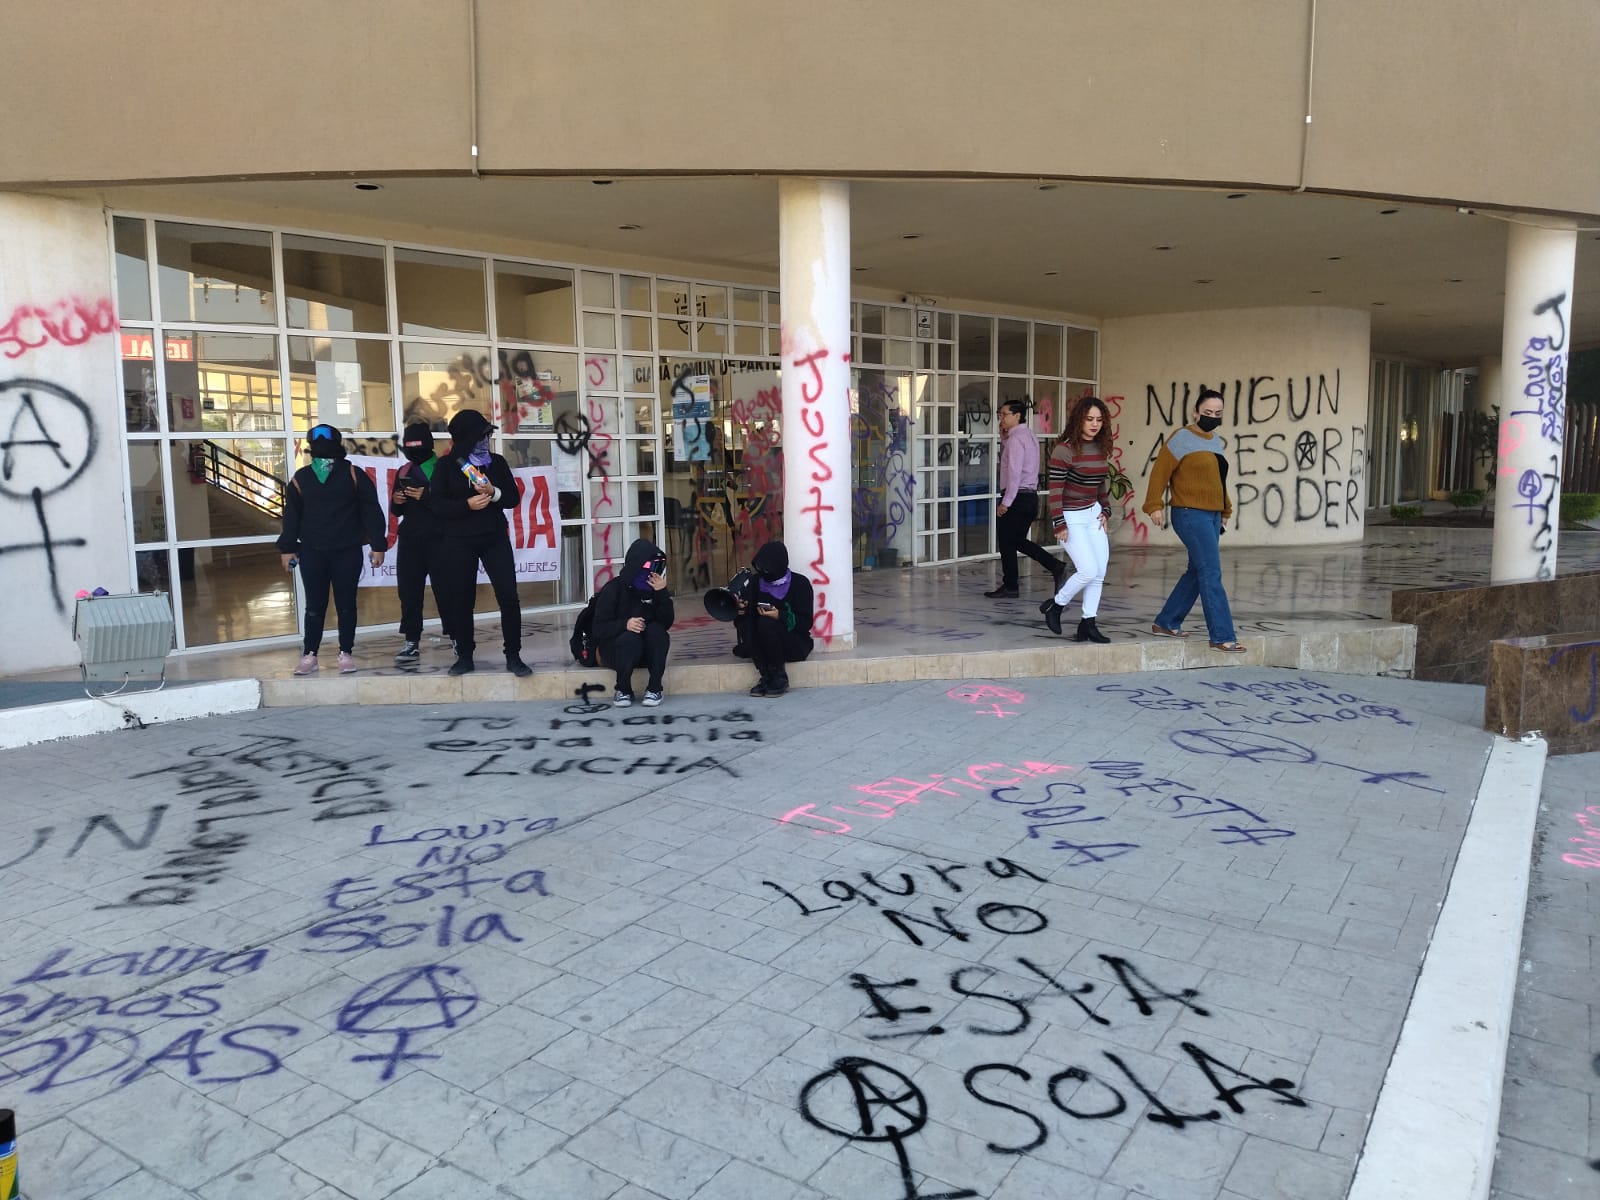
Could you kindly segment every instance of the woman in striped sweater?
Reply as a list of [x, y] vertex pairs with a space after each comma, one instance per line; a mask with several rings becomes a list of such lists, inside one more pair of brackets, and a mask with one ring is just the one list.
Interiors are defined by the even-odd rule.
[[1074, 597], [1082, 591], [1082, 616], [1073, 640], [1107, 643], [1111, 640], [1097, 629], [1096, 618], [1109, 558], [1107, 523], [1109, 512], [1109, 455], [1112, 447], [1109, 415], [1103, 402], [1089, 395], [1078, 401], [1050, 455], [1047, 473], [1053, 528], [1076, 571], [1040, 609], [1052, 633], [1062, 633], [1061, 614]]

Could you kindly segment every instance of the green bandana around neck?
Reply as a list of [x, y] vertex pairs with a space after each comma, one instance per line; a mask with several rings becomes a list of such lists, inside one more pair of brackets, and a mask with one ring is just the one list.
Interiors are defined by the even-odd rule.
[[420, 468], [427, 479], [431, 480], [435, 468], [438, 462], [437, 455], [420, 464]]
[[335, 460], [323, 458], [313, 458], [310, 464], [320, 483], [327, 483]]

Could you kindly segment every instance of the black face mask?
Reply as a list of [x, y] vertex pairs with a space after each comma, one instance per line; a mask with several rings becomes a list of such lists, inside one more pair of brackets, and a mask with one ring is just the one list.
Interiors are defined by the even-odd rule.
[[408, 445], [402, 448], [404, 455], [412, 464], [421, 465], [434, 456], [434, 449], [431, 445], [412, 446]]
[[1201, 416], [1196, 419], [1196, 424], [1198, 428], [1205, 432], [1211, 432], [1219, 428], [1222, 423], [1222, 418], [1217, 416]]

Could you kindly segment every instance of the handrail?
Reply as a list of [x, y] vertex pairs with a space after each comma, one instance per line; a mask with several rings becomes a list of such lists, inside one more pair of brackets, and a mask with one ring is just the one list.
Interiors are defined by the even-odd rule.
[[284, 504], [285, 482], [276, 475], [227, 450], [213, 440], [203, 442], [204, 453], [200, 458], [199, 473], [205, 481], [272, 518], [282, 518]]

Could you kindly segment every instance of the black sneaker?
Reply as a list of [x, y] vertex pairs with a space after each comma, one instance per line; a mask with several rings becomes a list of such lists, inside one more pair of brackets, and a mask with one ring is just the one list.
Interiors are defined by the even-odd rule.
[[446, 673], [450, 676], [458, 676], [473, 672], [475, 668], [474, 661], [469, 657], [458, 657]]
[[393, 660], [397, 663], [410, 663], [418, 661], [420, 657], [419, 643], [415, 641], [406, 641], [400, 650], [395, 655]]
[[634, 697], [632, 693], [619, 690], [615, 693], [612, 704], [616, 708], [626, 708], [631, 706], [634, 701]]
[[1002, 585], [993, 590], [982, 593], [986, 598], [995, 599], [1006, 599], [1019, 598], [1020, 593], [1018, 588], [1013, 587], [1009, 588]]
[[518, 654], [507, 654], [506, 659], [506, 670], [519, 678], [531, 676], [533, 670], [526, 665]]

